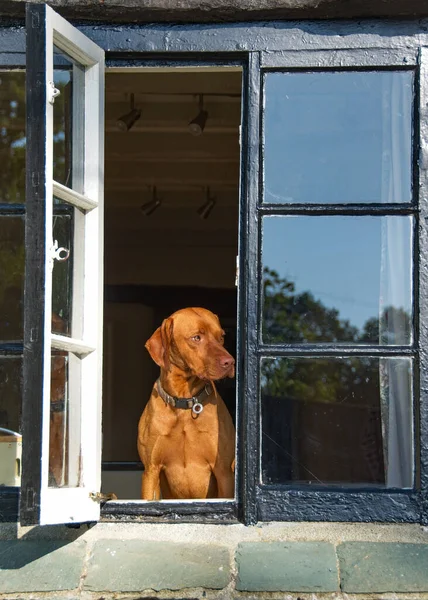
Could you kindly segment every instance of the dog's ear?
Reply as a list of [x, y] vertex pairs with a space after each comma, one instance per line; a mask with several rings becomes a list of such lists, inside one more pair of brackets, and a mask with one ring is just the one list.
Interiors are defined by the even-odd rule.
[[169, 318], [164, 320], [162, 324], [153, 334], [146, 343], [145, 346], [155, 363], [162, 368], [169, 370], [170, 364], [169, 357], [171, 341], [173, 329], [173, 318]]

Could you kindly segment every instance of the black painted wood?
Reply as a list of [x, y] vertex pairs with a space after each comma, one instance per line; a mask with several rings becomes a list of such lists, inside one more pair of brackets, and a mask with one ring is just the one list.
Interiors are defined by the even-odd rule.
[[102, 521], [132, 521], [155, 522], [188, 522], [219, 523], [237, 523], [237, 506], [235, 502], [183, 502], [179, 504], [165, 501], [161, 502], [132, 502], [110, 501], [104, 504], [101, 508], [101, 517]]
[[[25, 205], [21, 204], [10, 204], [0, 203], [0, 216], [4, 215], [7, 216], [20, 216], [25, 215]], [[4, 66], [1, 60], [1, 55], [0, 57], [0, 65]]]
[[314, 54], [312, 50], [300, 50], [297, 52], [293, 50], [282, 51], [273, 53], [268, 51], [261, 53], [261, 67], [274, 69], [283, 68], [289, 68], [295, 70], [306, 68], [309, 63], [315, 64], [318, 69], [353, 69], [385, 67], [399, 69], [411, 65], [417, 65], [418, 59], [418, 52], [416, 49], [400, 48], [389, 48], [377, 49], [375, 58], [369, 49], [353, 48], [341, 51], [339, 57], [335, 50], [325, 50], [317, 51], [314, 63]]
[[22, 482], [20, 508], [20, 520], [23, 525], [39, 523], [40, 510], [43, 375], [44, 311], [45, 214], [45, 147], [46, 127], [45, 116], [46, 96], [45, 73], [46, 69], [45, 56], [45, 6], [28, 4], [27, 9], [27, 67], [26, 90], [27, 125], [26, 168], [26, 207], [27, 213], [25, 233], [26, 253], [26, 263], [24, 305], [24, 344], [22, 432], [23, 436], [22, 471]]
[[397, 215], [410, 215], [414, 213], [415, 208], [411, 203], [405, 204], [336, 204], [332, 205], [322, 204], [297, 204], [279, 205], [266, 203], [258, 207], [262, 215], [291, 215], [320, 216], [332, 216], [336, 215], [341, 216], [374, 216]]
[[[319, 66], [333, 69], [335, 62], [330, 59], [339, 50], [343, 51], [343, 57], [336, 55], [334, 60], [348, 62], [352, 57], [352, 51], [365, 52], [365, 66], [383, 66], [399, 62], [403, 56], [403, 65], [414, 63], [419, 47], [428, 45], [428, 19], [398, 20], [368, 20], [361, 22], [355, 20], [287, 21], [276, 20], [256, 22], [198, 24], [194, 22], [182, 23], [119, 24], [107, 23], [76, 23], [78, 29], [100, 46], [113, 57], [122, 56], [137, 58], [136, 53], [146, 53], [146, 57], [160, 54], [168, 61], [172, 53], [225, 53], [246, 53], [252, 51], [262, 51], [263, 66], [286, 66], [285, 57], [297, 57], [297, 65], [305, 68]], [[5, 21], [1, 24], [0, 53], [25, 55], [25, 29], [20, 21], [9, 23]], [[323, 62], [328, 50], [329, 63]], [[267, 56], [272, 56], [272, 61], [267, 62]], [[287, 53], [281, 57], [279, 53]], [[393, 58], [388, 58], [392, 52]]]
[[420, 521], [421, 499], [419, 494], [401, 491], [384, 493], [380, 492], [347, 490], [343, 491], [319, 490], [310, 491], [304, 490], [282, 490], [266, 488], [260, 488], [258, 494], [259, 520], [266, 521], [274, 520], [293, 521], [381, 522], [401, 522], [414, 523]]
[[419, 217], [418, 222], [419, 244], [417, 248], [418, 254], [417, 287], [419, 304], [418, 319], [419, 378], [416, 389], [418, 393], [417, 434], [420, 463], [419, 477], [422, 497], [421, 512], [421, 520], [422, 524], [428, 524], [428, 254], [427, 250], [428, 238], [428, 113], [428, 55], [425, 50], [420, 56], [420, 64], [418, 106], [420, 119], [419, 124], [419, 138], [420, 142], [415, 153], [421, 166], [415, 184], [419, 193]]
[[242, 173], [244, 205], [241, 210], [241, 274], [242, 304], [240, 308], [245, 319], [241, 357], [243, 361], [242, 376], [242, 397], [240, 403], [238, 437], [238, 476], [241, 512], [240, 516], [246, 524], [253, 524], [258, 521], [255, 493], [258, 470], [259, 424], [259, 409], [257, 400], [258, 380], [257, 341], [258, 322], [257, 317], [258, 305], [257, 281], [258, 231], [258, 220], [257, 209], [259, 190], [259, 130], [260, 108], [260, 61], [259, 52], [249, 54], [249, 61], [245, 76], [245, 85], [243, 104], [245, 108], [242, 137], [243, 145], [243, 158]]
[[78, 29], [107, 51], [116, 54], [145, 53], [163, 53], [168, 61], [168, 53], [246, 52], [261, 51], [272, 53], [280, 51], [307, 51], [310, 47], [304, 67], [316, 67], [319, 63], [316, 51], [325, 50], [334, 50], [371, 49], [365, 66], [377, 66], [381, 58], [376, 57], [377, 51], [382, 52], [385, 48], [408, 51], [414, 48], [416, 52], [420, 45], [427, 45], [428, 33], [428, 20], [389, 21], [375, 20], [368, 20], [363, 23], [355, 20], [343, 21], [328, 21], [274, 21], [255, 23], [221, 23], [202, 25], [197, 23], [179, 24], [154, 23], [150, 24], [123, 24], [117, 25], [81, 24]]
[[[314, 486], [300, 489], [298, 485], [282, 486], [263, 486], [259, 483], [256, 490], [259, 515], [260, 520], [359, 521], [397, 521], [418, 522], [421, 518], [421, 508], [423, 504], [423, 496], [417, 488], [408, 492], [381, 489], [376, 492], [361, 488], [357, 491], [353, 485], [345, 486], [340, 489], [331, 489], [327, 486], [318, 489]], [[263, 190], [259, 195], [260, 203], [258, 207], [261, 222], [264, 215], [303, 215], [315, 218], [320, 215], [358, 215], [411, 215], [417, 220], [417, 195], [413, 194], [413, 203], [392, 205], [370, 204], [309, 205], [299, 204], [263, 204]], [[418, 359], [420, 346], [391, 347], [381, 346], [377, 347], [333, 344], [305, 345], [279, 344], [272, 346], [263, 343], [260, 334], [256, 351], [259, 357], [298, 356], [375, 356], [379, 357], [396, 356], [410, 356]], [[264, 56], [264, 61], [272, 67], [282, 68], [287, 65], [286, 53], [273, 53], [273, 58]], [[363, 54], [365, 68], [370, 68], [378, 63], [376, 50]], [[314, 52], [312, 56], [307, 55], [308, 63], [306, 70], [313, 71], [318, 59], [318, 53]], [[262, 113], [260, 137], [260, 165], [263, 160], [263, 108]], [[328, 68], [336, 70], [341, 60], [341, 54], [339, 51]], [[258, 276], [258, 293], [262, 298], [262, 273], [259, 267]], [[260, 186], [263, 187], [263, 169], [261, 165], [260, 172]], [[260, 306], [258, 314], [260, 325], [262, 318]], [[299, 70], [305, 70], [304, 64], [299, 63]], [[319, 58], [325, 60], [325, 52]], [[262, 94], [266, 93], [262, 85]], [[417, 307], [413, 301], [415, 313]], [[258, 259], [261, 265], [261, 254]]]
[[263, 357], [298, 356], [344, 356], [372, 356], [377, 357], [388, 356], [395, 357], [400, 356], [413, 357], [417, 356], [417, 349], [411, 346], [386, 346], [364, 345], [354, 346], [343, 344], [322, 343], [318, 344], [295, 344], [269, 345], [260, 343], [256, 353]]
[[20, 489], [17, 487], [0, 487], [0, 523], [4, 523], [15, 522], [18, 520], [18, 514]]
[[10, 342], [6, 342], [4, 343], [0, 343], [0, 355], [5, 356], [12, 355], [16, 356], [17, 355], [22, 355], [23, 353], [23, 344], [21, 343]]

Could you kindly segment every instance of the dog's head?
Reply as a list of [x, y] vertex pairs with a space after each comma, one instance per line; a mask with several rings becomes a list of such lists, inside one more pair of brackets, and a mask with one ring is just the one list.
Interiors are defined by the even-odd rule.
[[145, 344], [153, 360], [163, 369], [169, 370], [172, 364], [190, 375], [194, 375], [203, 380], [211, 381], [234, 376], [234, 359], [224, 347], [224, 332], [221, 327], [218, 317], [209, 310], [202, 308], [186, 308], [176, 312], [165, 320]]

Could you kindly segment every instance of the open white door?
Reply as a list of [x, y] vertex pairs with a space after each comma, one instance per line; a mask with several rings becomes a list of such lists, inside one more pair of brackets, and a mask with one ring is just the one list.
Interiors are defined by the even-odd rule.
[[101, 457], [102, 316], [103, 292], [103, 189], [104, 73], [104, 52], [46, 5], [29, 5], [27, 9], [27, 174], [26, 201], [27, 205], [23, 425], [23, 464], [20, 515], [21, 524], [50, 524], [94, 521], [98, 519], [100, 510], [95, 494], [100, 491]]

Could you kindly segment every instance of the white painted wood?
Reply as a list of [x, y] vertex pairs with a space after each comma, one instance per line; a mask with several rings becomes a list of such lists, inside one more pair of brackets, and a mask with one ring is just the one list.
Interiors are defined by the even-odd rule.
[[98, 202], [87, 197], [65, 186], [58, 182], [53, 181], [53, 192], [54, 196], [76, 207], [85, 211], [90, 211], [98, 206]]
[[55, 350], [61, 351], [70, 352], [78, 356], [83, 357], [96, 351], [95, 347], [84, 344], [81, 340], [77, 340], [72, 338], [56, 334], [51, 334], [51, 348]]
[[54, 44], [81, 65], [86, 66], [91, 66], [99, 64], [104, 64], [104, 51], [57, 13], [48, 6], [46, 8], [47, 28], [51, 30], [52, 39]]
[[[99, 518], [99, 505], [89, 495], [100, 490], [101, 466], [102, 328], [103, 280], [103, 220], [104, 52], [47, 6], [46, 55], [47, 60], [46, 83], [54, 80], [53, 63], [53, 51], [54, 45], [64, 52], [76, 65], [73, 69], [73, 174], [72, 189], [53, 181], [53, 117], [54, 105], [47, 103], [46, 110], [47, 128], [46, 151], [46, 247], [45, 328], [41, 512], [40, 523], [46, 524], [94, 521]], [[52, 306], [52, 264], [49, 250], [52, 246], [53, 195], [74, 206], [73, 275], [73, 291], [72, 338], [51, 333]], [[69, 475], [68, 487], [49, 487], [49, 435], [51, 395], [51, 354], [53, 350], [68, 352], [67, 413], [70, 434], [68, 439]]]
[[43, 488], [42, 493], [41, 502], [42, 506], [43, 524], [48, 525], [50, 524], [69, 523], [90, 522], [99, 520], [100, 508], [99, 504], [89, 497], [90, 490], [84, 487], [78, 487], [74, 488]]

